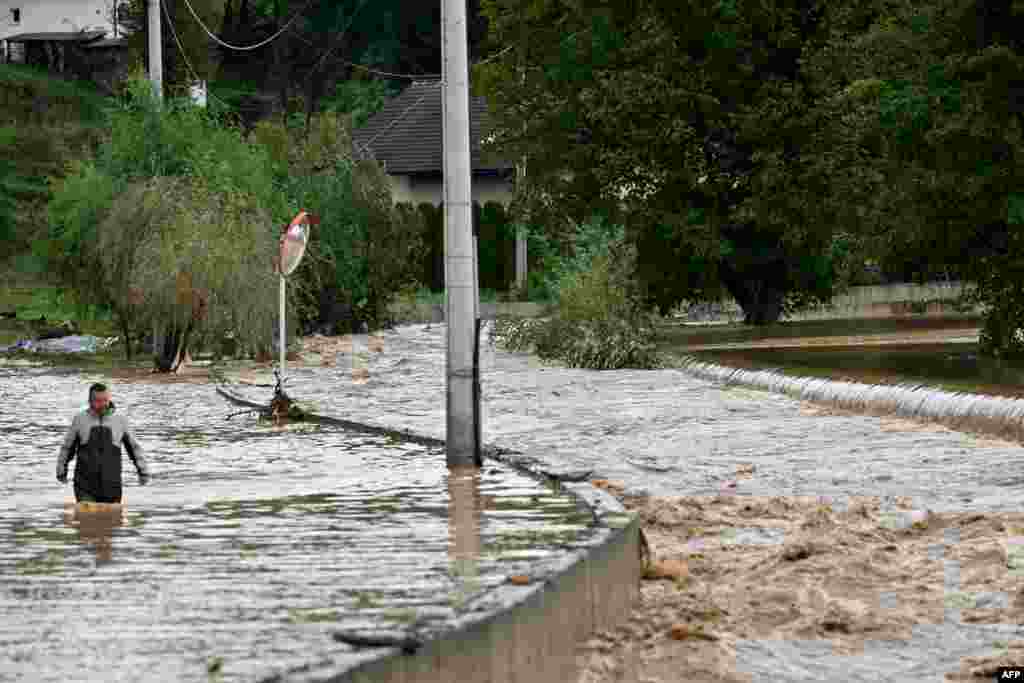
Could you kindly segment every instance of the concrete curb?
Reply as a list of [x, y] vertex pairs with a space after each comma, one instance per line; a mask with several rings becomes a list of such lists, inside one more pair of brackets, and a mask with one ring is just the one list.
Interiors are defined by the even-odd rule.
[[1024, 400], [995, 396], [949, 392], [922, 385], [878, 385], [785, 375], [773, 370], [747, 370], [705, 362], [693, 357], [684, 357], [680, 369], [688, 374], [705, 380], [756, 387], [810, 401], [878, 415], [900, 415], [908, 418], [938, 423], [956, 430], [974, 432], [1024, 443]]
[[[505, 584], [485, 594], [488, 600], [500, 606], [484, 615], [470, 614], [453, 623], [451, 629], [427, 641], [412, 653], [393, 646], [367, 651], [367, 658], [358, 664], [343, 666], [333, 663], [328, 646], [319, 661], [263, 679], [260, 683], [455, 683], [566, 683], [576, 672], [576, 646], [594, 632], [611, 628], [627, 619], [639, 594], [642, 571], [641, 541], [639, 517], [628, 512], [613, 496], [589, 483], [560, 481], [559, 475], [544, 471], [539, 463], [522, 454], [488, 444], [483, 455], [568, 492], [593, 510], [595, 532], [584, 549], [568, 553], [553, 573], [527, 585]], [[378, 435], [388, 435], [430, 446], [444, 446], [440, 439], [312, 414], [309, 420]], [[233, 403], [258, 409], [258, 405], [219, 387], [217, 392]]]

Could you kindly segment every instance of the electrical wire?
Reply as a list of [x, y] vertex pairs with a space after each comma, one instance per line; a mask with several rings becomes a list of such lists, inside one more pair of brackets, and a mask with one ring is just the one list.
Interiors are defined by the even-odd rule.
[[185, 4], [196, 21], [213, 41], [226, 48], [238, 51], [249, 51], [258, 49], [272, 42], [281, 35], [308, 9], [319, 0], [311, 0], [301, 9], [296, 12], [288, 21], [285, 25], [271, 36], [255, 44], [246, 46], [240, 46], [232, 45], [222, 40], [212, 32], [209, 29], [193, 8], [189, 0], [184, 0]]
[[355, 10], [350, 18], [345, 28], [334, 40], [334, 45], [327, 49], [314, 67], [309, 73], [307, 77], [311, 78], [313, 74], [321, 68], [330, 54], [341, 45], [341, 40], [350, 29], [356, 17], [365, 6], [369, 0], [361, 0], [360, 4]]
[[[444, 74], [408, 74], [388, 72], [374, 69], [369, 67], [346, 60], [338, 60], [342, 63], [348, 66], [360, 69], [373, 74], [393, 78], [398, 78], [410, 80], [415, 80], [438, 79], [442, 78]], [[492, 56], [471, 64], [470, 68], [483, 65], [496, 60], [511, 50], [515, 46], [508, 46]]]
[[[170, 28], [179, 52], [188, 70], [194, 79], [198, 82], [203, 82], [189, 60], [169, 12], [164, 1], [165, 0], [159, 0], [164, 15]], [[229, 109], [235, 109], [231, 105], [220, 98], [207, 88], [207, 94], [224, 106]]]
[[379, 131], [369, 140], [364, 144], [360, 145], [359, 153], [361, 157], [369, 148], [372, 143], [381, 135], [386, 132], [401, 120], [420, 104], [432, 91], [427, 90], [411, 105], [397, 117], [392, 120], [389, 125]]

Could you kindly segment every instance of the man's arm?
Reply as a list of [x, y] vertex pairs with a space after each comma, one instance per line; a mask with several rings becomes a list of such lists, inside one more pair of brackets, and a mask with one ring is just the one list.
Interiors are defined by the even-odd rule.
[[68, 465], [71, 459], [75, 457], [79, 444], [78, 416], [73, 419], [71, 426], [66, 434], [59, 452], [56, 470], [57, 480], [61, 483], [67, 483]]
[[122, 442], [129, 456], [136, 468], [142, 485], [147, 484], [150, 476], [148, 464], [144, 456], [143, 451], [133, 434], [127, 421], [122, 418], [123, 422], [123, 431]]

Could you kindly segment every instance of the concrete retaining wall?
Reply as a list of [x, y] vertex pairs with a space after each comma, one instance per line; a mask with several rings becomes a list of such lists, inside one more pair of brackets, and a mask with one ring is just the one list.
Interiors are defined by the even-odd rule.
[[311, 675], [284, 679], [289, 682], [358, 683], [567, 683], [576, 675], [577, 646], [595, 631], [612, 628], [626, 619], [639, 592], [640, 571], [638, 522], [634, 517], [624, 528], [615, 530], [603, 543], [542, 584], [532, 588], [506, 609], [487, 619], [464, 627], [428, 644], [413, 655], [394, 653], [350, 670], [325, 677], [322, 670]]

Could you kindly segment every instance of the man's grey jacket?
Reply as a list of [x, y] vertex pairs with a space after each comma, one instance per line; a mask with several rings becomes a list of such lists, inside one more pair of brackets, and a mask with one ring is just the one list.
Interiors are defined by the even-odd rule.
[[74, 480], [75, 495], [78, 500], [85, 498], [98, 502], [114, 503], [122, 501], [122, 443], [135, 466], [142, 484], [148, 483], [149, 469], [141, 448], [133, 436], [125, 419], [116, 413], [112, 402], [101, 416], [90, 409], [76, 415], [61, 447], [57, 462], [57, 479], [62, 482], [66, 481], [69, 461], [77, 456]]

